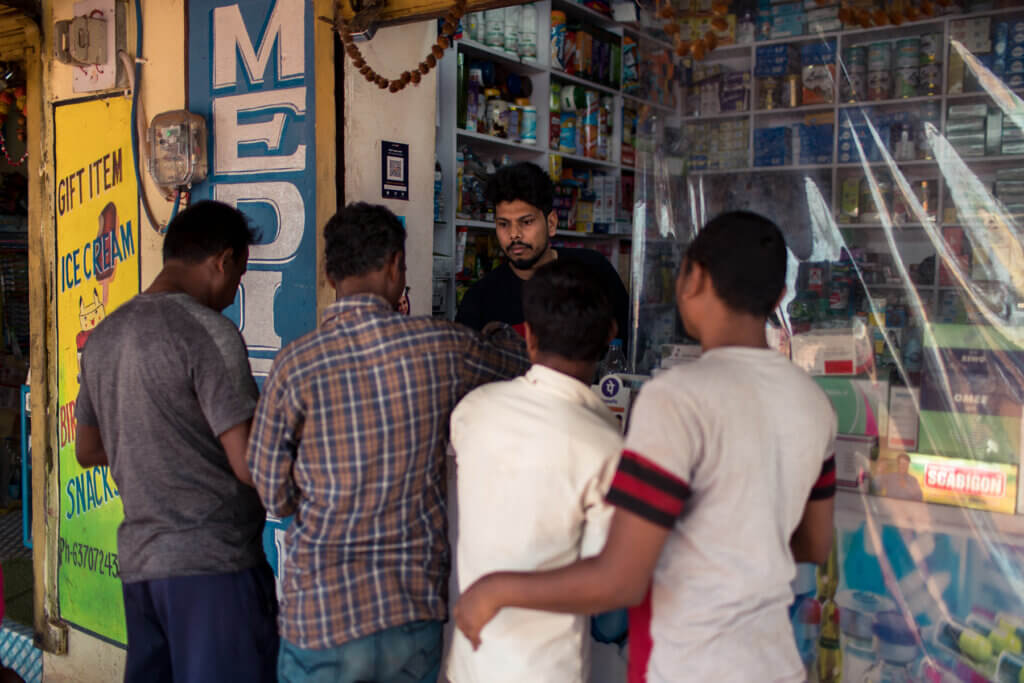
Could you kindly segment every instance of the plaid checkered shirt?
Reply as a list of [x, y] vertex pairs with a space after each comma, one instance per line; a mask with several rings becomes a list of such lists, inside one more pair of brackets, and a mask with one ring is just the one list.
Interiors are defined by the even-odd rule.
[[248, 464], [258, 491], [270, 515], [296, 515], [286, 534], [281, 574], [282, 592], [280, 635], [301, 648], [323, 649], [413, 621], [446, 618], [450, 558], [446, 535], [444, 451], [450, 414], [459, 399], [480, 384], [521, 374], [529, 367], [522, 341], [509, 327], [489, 340], [465, 327], [444, 321], [399, 315], [381, 297], [360, 294], [341, 299], [326, 309], [320, 328], [287, 346], [276, 358], [257, 409], [248, 452]]

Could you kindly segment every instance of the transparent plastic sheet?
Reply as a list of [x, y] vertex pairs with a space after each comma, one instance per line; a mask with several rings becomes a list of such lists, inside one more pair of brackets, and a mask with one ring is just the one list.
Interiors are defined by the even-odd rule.
[[[991, 53], [970, 49], [953, 34], [954, 16], [877, 31], [853, 31], [834, 37], [833, 107], [816, 107], [833, 114], [833, 144], [828, 163], [803, 163], [795, 153], [783, 166], [757, 167], [758, 147], [752, 149], [745, 168], [724, 172], [694, 172], [687, 168], [702, 140], [684, 137], [685, 122], [649, 119], [642, 132], [636, 172], [633, 245], [631, 369], [644, 375], [695, 357], [677, 317], [672, 284], [687, 240], [709, 219], [726, 210], [749, 209], [773, 219], [785, 233], [790, 249], [789, 288], [770, 331], [770, 340], [813, 376], [832, 402], [838, 418], [835, 550], [826, 566], [801, 565], [793, 585], [796, 598], [791, 610], [796, 641], [811, 681], [1024, 681], [1024, 490], [1018, 484], [1024, 448], [1024, 106], [1014, 77], [1000, 74], [988, 55], [999, 50], [998, 24], [1024, 22], [1024, 7], [968, 15], [990, 17]], [[858, 81], [861, 67], [846, 49], [887, 41], [895, 51], [905, 38], [940, 40], [931, 61], [942, 85], [927, 95], [866, 101], [871, 83]], [[804, 123], [805, 111], [749, 114], [750, 126], [783, 126]], [[953, 77], [951, 63], [965, 73]]]

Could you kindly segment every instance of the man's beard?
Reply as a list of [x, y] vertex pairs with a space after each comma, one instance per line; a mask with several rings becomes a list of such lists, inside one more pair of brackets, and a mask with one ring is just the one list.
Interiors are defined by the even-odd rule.
[[506, 252], [510, 262], [516, 269], [523, 270], [530, 270], [541, 260], [548, 250], [550, 246], [549, 242], [545, 241], [544, 245], [532, 256], [528, 258], [515, 258], [509, 253], [514, 246], [518, 245], [525, 246], [529, 246], [522, 242], [515, 242], [510, 244]]

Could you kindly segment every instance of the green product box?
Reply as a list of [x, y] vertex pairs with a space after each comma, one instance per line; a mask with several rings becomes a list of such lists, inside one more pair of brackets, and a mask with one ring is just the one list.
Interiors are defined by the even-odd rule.
[[887, 411], [888, 389], [888, 382], [874, 382], [868, 379], [821, 376], [817, 376], [813, 378], [829, 398], [837, 415], [838, 433], [848, 435], [877, 437], [885, 435], [888, 423]]
[[924, 453], [996, 463], [1018, 464], [1021, 438], [1021, 422], [1020, 418], [979, 414], [923, 410], [920, 414], [920, 451]]

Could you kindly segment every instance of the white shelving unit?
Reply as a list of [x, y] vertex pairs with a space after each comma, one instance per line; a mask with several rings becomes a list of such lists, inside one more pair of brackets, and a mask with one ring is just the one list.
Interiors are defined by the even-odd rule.
[[[703, 116], [684, 116], [684, 124], [746, 119], [751, 135], [746, 167], [691, 171], [690, 176], [716, 178], [736, 174], [801, 174], [830, 180], [833, 215], [837, 215], [843, 179], [864, 175], [865, 163], [839, 163], [839, 137], [846, 115], [856, 122], [864, 120], [859, 112], [879, 112], [914, 111], [929, 103], [937, 105], [941, 119], [940, 131], [945, 131], [946, 116], [949, 105], [976, 102], [994, 102], [987, 92], [947, 94], [951, 23], [961, 19], [989, 17], [994, 21], [1024, 19], [1023, 3], [1017, 7], [964, 14], [954, 14], [893, 26], [845, 31], [756, 42], [752, 45], [732, 46], [715, 50], [704, 61], [708, 64], [718, 64], [731, 71], [748, 71], [751, 75], [750, 110]], [[944, 47], [941, 56], [942, 80], [940, 94], [874, 101], [840, 102], [841, 69], [837, 68], [834, 103], [759, 111], [758, 80], [753, 74], [757, 47], [776, 44], [801, 45], [835, 41], [837, 60], [847, 47], [936, 33], [942, 34]], [[806, 116], [832, 113], [833, 137], [833, 163], [806, 165], [771, 166], [754, 166], [754, 130], [759, 127], [788, 125], [803, 122]], [[896, 161], [896, 166], [911, 180], [934, 179], [937, 183], [935, 226], [940, 229], [960, 225], [942, 222], [947, 183], [936, 160]], [[917, 260], [929, 252], [934, 255], [935, 251], [919, 223], [894, 226], [897, 244], [904, 256], [910, 255]], [[1024, 163], [1024, 155], [962, 157], [963, 162], [981, 177], [989, 178], [997, 169], [1019, 167]], [[885, 248], [884, 227], [878, 222], [838, 224], [858, 245]], [[958, 288], [940, 286], [940, 259], [936, 258], [935, 272], [932, 282], [913, 285], [936, 310], [943, 291], [954, 291]], [[901, 285], [868, 285], [868, 291], [893, 292], [906, 289]], [[885, 162], [871, 162], [865, 165], [874, 172], [889, 167]], [[1024, 95], [1024, 89], [1010, 91], [1019, 97]]]
[[[624, 101], [649, 108], [653, 115], [671, 117], [678, 123], [682, 99], [680, 92], [675, 94], [676, 108], [652, 102], [621, 92], [622, 74], [618, 77], [619, 89], [552, 68], [550, 52], [550, 14], [553, 9], [565, 12], [571, 23], [585, 23], [618, 37], [628, 35], [647, 50], [671, 49], [671, 45], [640, 30], [617, 23], [611, 18], [569, 0], [543, 0], [535, 3], [538, 18], [536, 59], [525, 59], [499, 48], [488, 46], [467, 38], [459, 39], [439, 63], [438, 100], [437, 158], [442, 168], [444, 207], [442, 220], [436, 223], [434, 236], [435, 274], [435, 315], [451, 318], [455, 312], [456, 285], [455, 274], [462, 264], [455, 263], [457, 234], [460, 226], [474, 232], [494, 231], [493, 222], [460, 218], [456, 214], [456, 154], [464, 146], [468, 146], [486, 160], [507, 157], [514, 161], [532, 161], [547, 170], [550, 155], [557, 154], [565, 167], [588, 169], [615, 176], [633, 172], [633, 167], [621, 164], [622, 114]], [[458, 77], [458, 56], [461, 52], [465, 59], [492, 60], [510, 72], [530, 78], [532, 86], [531, 104], [537, 108], [537, 144], [525, 144], [480, 133], [457, 128]], [[613, 135], [609, 142], [610, 159], [604, 160], [578, 155], [563, 154], [548, 148], [550, 119], [550, 86], [552, 82], [582, 86], [613, 98], [612, 112]], [[590, 243], [610, 243], [616, 255], [621, 243], [631, 239], [631, 230], [624, 234], [601, 234], [559, 230], [555, 241], [586, 241]]]

